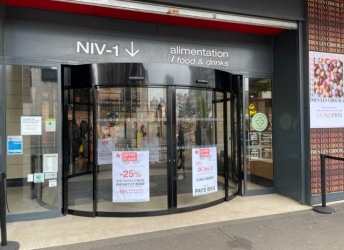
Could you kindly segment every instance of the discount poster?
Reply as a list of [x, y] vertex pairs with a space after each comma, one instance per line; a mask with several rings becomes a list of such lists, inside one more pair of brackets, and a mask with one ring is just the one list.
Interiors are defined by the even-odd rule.
[[113, 202], [138, 202], [149, 201], [150, 197], [149, 180], [149, 151], [113, 151], [112, 160], [113, 186]]
[[192, 149], [192, 180], [193, 196], [198, 196], [206, 194], [215, 192], [218, 190], [217, 183], [217, 152], [216, 147], [211, 147], [207, 148], [200, 148]]

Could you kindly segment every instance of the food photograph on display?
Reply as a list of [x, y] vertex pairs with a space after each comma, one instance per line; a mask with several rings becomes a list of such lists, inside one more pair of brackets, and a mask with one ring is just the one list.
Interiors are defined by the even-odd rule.
[[312, 83], [311, 81], [311, 92], [314, 93], [313, 97], [328, 98], [341, 98], [343, 95], [343, 61], [336, 58], [323, 57], [319, 57], [315, 56], [312, 60], [314, 69], [313, 68], [313, 72], [314, 78]]

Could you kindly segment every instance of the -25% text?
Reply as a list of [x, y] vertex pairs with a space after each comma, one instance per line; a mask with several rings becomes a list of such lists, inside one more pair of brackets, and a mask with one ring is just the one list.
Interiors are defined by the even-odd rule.
[[141, 173], [139, 171], [131, 170], [124, 170], [120, 175], [124, 178], [130, 178], [137, 177], [141, 177]]

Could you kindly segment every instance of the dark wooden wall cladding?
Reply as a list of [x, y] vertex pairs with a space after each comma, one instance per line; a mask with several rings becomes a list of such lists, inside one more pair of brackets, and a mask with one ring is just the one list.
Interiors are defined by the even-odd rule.
[[[340, 0], [308, 0], [309, 38], [309, 51], [339, 54], [344, 54], [344, 1]], [[314, 128], [310, 129], [311, 171], [311, 195], [319, 195], [321, 191], [320, 158], [320, 153], [338, 157], [344, 157], [344, 123], [342, 128]], [[344, 192], [344, 164], [340, 161], [326, 159], [326, 189], [327, 193], [337, 193]], [[310, 56], [309, 61], [311, 69], [314, 62]]]

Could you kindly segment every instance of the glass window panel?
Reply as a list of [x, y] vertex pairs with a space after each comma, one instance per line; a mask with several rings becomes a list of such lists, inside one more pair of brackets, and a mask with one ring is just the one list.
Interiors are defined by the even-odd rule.
[[7, 170], [7, 198], [9, 214], [17, 214], [57, 210], [58, 208], [58, 193], [59, 179], [57, 178], [58, 166], [58, 140], [57, 125], [60, 121], [58, 114], [58, 106], [57, 97], [58, 89], [56, 68], [13, 65], [6, 65], [6, 135], [8, 142], [6, 161]]
[[266, 79], [250, 78], [245, 80], [248, 81], [248, 88], [245, 93], [246, 104], [247, 110], [245, 111], [246, 115], [246, 149], [247, 183], [247, 189], [250, 190], [260, 189], [274, 186], [272, 148], [272, 103], [271, 90], [272, 86], [271, 79]]

